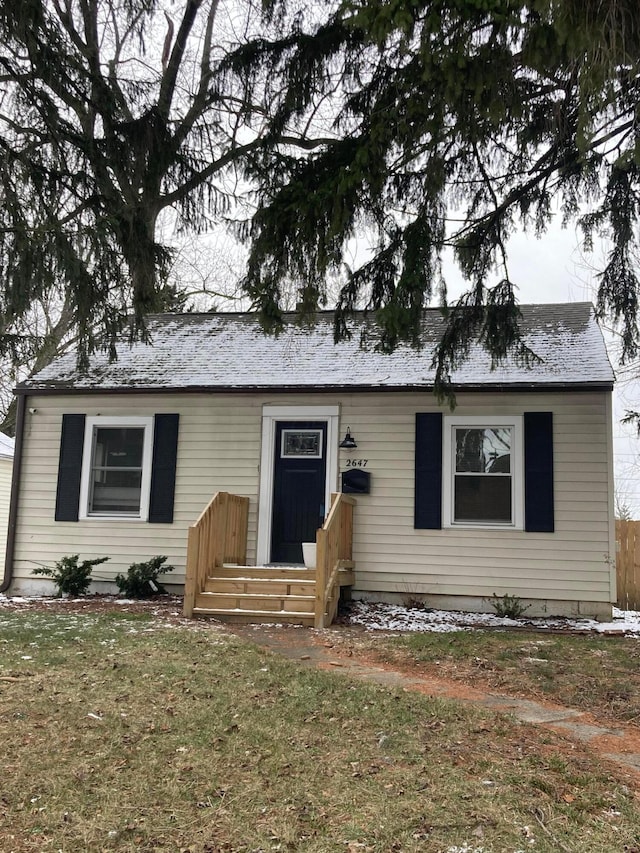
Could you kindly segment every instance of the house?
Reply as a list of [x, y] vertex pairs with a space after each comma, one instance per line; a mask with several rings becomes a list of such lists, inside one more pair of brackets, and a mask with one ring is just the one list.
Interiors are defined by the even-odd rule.
[[0, 432], [0, 572], [4, 567], [4, 558], [6, 547], [10, 500], [14, 451], [14, 440], [10, 437]]
[[[531, 614], [609, 616], [615, 596], [612, 425], [613, 374], [592, 306], [580, 303], [522, 306], [522, 329], [527, 343], [542, 360], [530, 369], [508, 360], [491, 371], [486, 353], [477, 345], [452, 377], [457, 403], [454, 411], [433, 396], [432, 344], [439, 339], [443, 322], [438, 310], [424, 311], [424, 350], [401, 346], [390, 356], [360, 345], [367, 318], [356, 317], [354, 339], [333, 344], [332, 314], [320, 313], [313, 329], [295, 325], [291, 317], [279, 337], [264, 336], [252, 314], [156, 316], [149, 321], [152, 344], [121, 345], [115, 363], [98, 353], [84, 373], [67, 354], [18, 388], [19, 416], [13, 534], [7, 548], [7, 580], [15, 592], [37, 593], [48, 588], [31, 570], [68, 554], [111, 558], [98, 572], [94, 590], [113, 590], [113, 577], [133, 563], [163, 553], [176, 570], [162, 582], [182, 591], [189, 560], [188, 610], [203, 608], [202, 593], [215, 592], [238, 615], [260, 610], [254, 598], [291, 594], [302, 612], [314, 594], [302, 570], [302, 542], [314, 542], [336, 492], [344, 512], [333, 526], [342, 532], [318, 537], [318, 571], [340, 570], [354, 597], [401, 602], [419, 598], [432, 607], [486, 611], [494, 594], [519, 596]], [[212, 549], [221, 580], [214, 590], [207, 586], [212, 567], [201, 567], [203, 549]], [[248, 566], [272, 566], [255, 570], [256, 585], [247, 586]], [[257, 583], [261, 571], [272, 592]], [[217, 493], [218, 510], [208, 506]]]

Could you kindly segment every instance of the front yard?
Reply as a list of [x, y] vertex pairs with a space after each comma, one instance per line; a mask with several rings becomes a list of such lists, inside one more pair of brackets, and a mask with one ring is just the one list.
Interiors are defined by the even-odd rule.
[[[640, 726], [640, 638], [636, 636], [603, 636], [567, 622], [567, 628], [533, 630], [523, 621], [518, 628], [477, 628], [470, 630], [429, 631], [426, 622], [427, 631], [359, 631], [352, 628], [336, 635], [336, 646], [368, 656], [380, 663], [509, 695], [551, 701], [593, 714], [605, 723]], [[368, 621], [384, 626], [384, 617], [391, 624], [384, 605], [373, 605], [367, 612]], [[410, 625], [411, 609], [405, 612], [406, 625]], [[425, 613], [417, 613], [416, 618], [425, 620]]]
[[308, 669], [267, 654], [220, 628], [125, 612], [83, 614], [0, 610], [0, 755], [4, 776], [0, 797], [0, 849], [17, 853], [53, 851], [181, 851], [216, 853], [300, 850], [318, 852], [402, 851], [512, 853], [516, 851], [632, 851], [640, 848], [640, 811], [635, 777], [601, 764], [586, 751], [556, 735], [423, 695], [352, 683], [341, 675]]

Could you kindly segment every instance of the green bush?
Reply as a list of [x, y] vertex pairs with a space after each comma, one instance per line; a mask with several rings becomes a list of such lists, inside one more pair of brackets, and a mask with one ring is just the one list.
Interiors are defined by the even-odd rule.
[[159, 594], [167, 592], [157, 579], [159, 574], [173, 571], [174, 567], [169, 565], [164, 567], [166, 556], [156, 556], [145, 562], [132, 564], [129, 568], [126, 575], [117, 574], [115, 581], [121, 593], [132, 598], [147, 598]]
[[521, 601], [517, 596], [513, 596], [506, 593], [502, 596], [498, 596], [494, 593], [490, 603], [494, 610], [497, 616], [503, 618], [518, 619], [529, 609], [530, 605], [523, 605]]
[[108, 557], [97, 558], [80, 562], [78, 554], [70, 556], [65, 556], [58, 561], [53, 568], [49, 567], [42, 567], [34, 570], [32, 574], [50, 577], [57, 587], [57, 595], [67, 594], [72, 596], [85, 595], [91, 582], [91, 572], [93, 567], [108, 561]]

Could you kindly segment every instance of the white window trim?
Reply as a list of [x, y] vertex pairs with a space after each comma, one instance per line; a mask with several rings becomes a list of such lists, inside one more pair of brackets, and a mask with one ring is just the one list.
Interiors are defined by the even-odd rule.
[[338, 470], [338, 446], [339, 406], [292, 406], [269, 404], [262, 407], [262, 439], [260, 469], [260, 478], [256, 561], [257, 565], [264, 565], [270, 561], [274, 478], [275, 434], [277, 421], [323, 421], [327, 423], [326, 446], [326, 472], [325, 503], [326, 511], [330, 507], [331, 493], [337, 490]]
[[[497, 416], [453, 416], [444, 418], [442, 472], [443, 472], [442, 509], [443, 527], [458, 529], [475, 529], [520, 530], [524, 529], [524, 457], [523, 434], [523, 416]], [[513, 429], [513, 446], [511, 454], [512, 472], [511, 471], [513, 519], [509, 524], [462, 521], [454, 521], [454, 485], [455, 463], [453, 434], [455, 429], [460, 427], [481, 428], [504, 427]]]
[[[149, 511], [153, 440], [153, 417], [131, 416], [88, 416], [85, 420], [85, 429], [80, 490], [79, 520], [104, 521], [148, 521]], [[89, 513], [89, 501], [94, 431], [96, 427], [105, 428], [140, 427], [144, 429], [140, 509], [139, 513], [133, 514], [121, 513], [103, 514]]]

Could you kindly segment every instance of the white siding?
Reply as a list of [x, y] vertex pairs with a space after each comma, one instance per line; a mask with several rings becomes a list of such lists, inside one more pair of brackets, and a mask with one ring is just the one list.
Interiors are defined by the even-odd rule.
[[[347, 458], [365, 458], [372, 478], [371, 494], [358, 497], [355, 527], [356, 592], [381, 594], [490, 597], [495, 592], [551, 601], [609, 603], [612, 598], [613, 558], [611, 551], [612, 509], [611, 487], [612, 457], [607, 393], [460, 393], [455, 415], [519, 415], [526, 411], [552, 411], [554, 415], [555, 499], [555, 534], [511, 530], [415, 530], [413, 526], [415, 412], [437, 410], [430, 393], [364, 393], [336, 395], [205, 394], [33, 396], [27, 406], [38, 410], [26, 417], [15, 565], [15, 578], [26, 580], [37, 565], [50, 565], [63, 554], [79, 553], [87, 557], [110, 555], [111, 561], [95, 571], [106, 580], [135, 561], [164, 553], [177, 570], [166, 580], [182, 583], [186, 551], [186, 531], [216, 490], [225, 490], [250, 497], [248, 560], [255, 559], [262, 405], [341, 405], [341, 436], [348, 424], [359, 445], [355, 451], [340, 451], [340, 469], [345, 471]], [[62, 413], [97, 415], [180, 413], [174, 525], [162, 525], [120, 520], [59, 523], [53, 521]]]
[[0, 457], [0, 578], [4, 573], [4, 568], [8, 522], [13, 462], [12, 458], [4, 457]]

